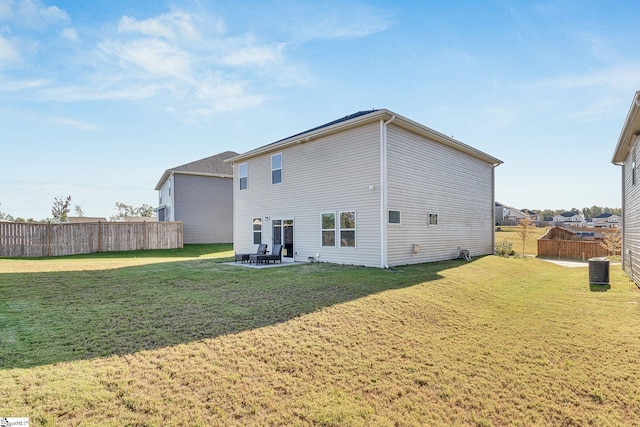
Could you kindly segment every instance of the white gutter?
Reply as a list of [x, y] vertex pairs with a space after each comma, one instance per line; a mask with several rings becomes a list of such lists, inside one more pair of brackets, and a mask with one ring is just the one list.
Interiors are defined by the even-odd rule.
[[387, 257], [387, 247], [388, 243], [387, 234], [387, 220], [386, 216], [387, 208], [387, 125], [396, 119], [395, 113], [388, 121], [380, 120], [381, 145], [380, 160], [380, 169], [381, 185], [380, 197], [381, 213], [380, 217], [381, 221], [381, 268], [389, 268]]

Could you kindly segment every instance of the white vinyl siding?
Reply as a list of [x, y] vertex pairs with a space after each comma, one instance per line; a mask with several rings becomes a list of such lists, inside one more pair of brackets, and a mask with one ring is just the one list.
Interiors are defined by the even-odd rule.
[[623, 268], [626, 274], [636, 283], [640, 283], [640, 215], [628, 213], [635, 213], [640, 211], [640, 186], [634, 183], [634, 178], [635, 168], [634, 161], [637, 157], [639, 146], [638, 142], [640, 138], [636, 137], [636, 141], [625, 161], [622, 169], [623, 181], [623, 208], [621, 225], [623, 238]]
[[[294, 251], [296, 261], [306, 261], [320, 253], [320, 261], [380, 267], [380, 126], [378, 121], [352, 129], [315, 139], [279, 150], [286, 161], [286, 178], [280, 185], [271, 185], [271, 152], [247, 160], [252, 180], [248, 189], [240, 191], [234, 186], [234, 220], [241, 224], [250, 222], [253, 217], [294, 218]], [[319, 222], [320, 213], [351, 211], [357, 211], [356, 248], [348, 248], [349, 257], [345, 258], [345, 248], [340, 248], [338, 240], [335, 247], [322, 246], [322, 228]], [[242, 231], [242, 227], [237, 227], [234, 242], [236, 252], [250, 252], [255, 248], [250, 234]], [[271, 249], [271, 221], [266, 219], [263, 223], [263, 243], [268, 243]], [[336, 216], [336, 241], [338, 236], [338, 216]]]
[[[468, 249], [473, 256], [493, 253], [493, 230], [494, 212], [493, 189], [493, 166], [481, 160], [415, 134], [391, 124], [388, 128], [388, 206], [402, 206], [402, 226], [388, 227], [388, 265], [437, 261], [455, 258], [458, 253], [457, 247]], [[429, 213], [437, 214], [438, 225], [429, 225]], [[417, 254], [413, 250], [413, 244], [419, 245], [421, 249]]]

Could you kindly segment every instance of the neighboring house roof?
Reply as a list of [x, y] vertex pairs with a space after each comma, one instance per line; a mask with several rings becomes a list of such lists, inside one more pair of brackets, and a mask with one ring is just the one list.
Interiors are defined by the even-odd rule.
[[160, 190], [162, 186], [172, 173], [177, 173], [196, 175], [209, 176], [226, 177], [233, 178], [233, 166], [225, 162], [225, 160], [238, 155], [238, 153], [231, 151], [226, 151], [222, 153], [195, 161], [166, 170], [156, 185], [155, 190]]
[[76, 217], [68, 216], [67, 219], [67, 223], [84, 223], [101, 222], [105, 222], [108, 220], [104, 217]]
[[383, 120], [416, 133], [437, 142], [487, 162], [495, 166], [503, 163], [502, 161], [470, 146], [400, 115], [386, 109], [378, 109], [367, 111], [360, 111], [355, 113], [308, 130], [277, 141], [226, 160], [226, 162], [233, 163], [246, 160], [250, 158], [297, 144], [306, 143], [318, 137], [339, 132], [366, 124]]
[[640, 116], [639, 112], [640, 106], [640, 90], [634, 94], [633, 100], [620, 135], [612, 160], [612, 164], [622, 165], [630, 152], [631, 146], [634, 142], [635, 138], [640, 132]]
[[565, 212], [559, 215], [561, 216], [570, 218], [575, 216], [579, 214], [577, 214], [572, 212], [565, 211], [567, 212]]
[[594, 219], [601, 219], [608, 218], [612, 216], [613, 216], [613, 214], [608, 212], [606, 212], [594, 217]]

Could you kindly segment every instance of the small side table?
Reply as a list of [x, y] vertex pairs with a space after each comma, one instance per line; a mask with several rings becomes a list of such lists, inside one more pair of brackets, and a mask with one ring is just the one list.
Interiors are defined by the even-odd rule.
[[235, 262], [241, 261], [243, 263], [249, 261], [249, 255], [251, 254], [235, 254]]

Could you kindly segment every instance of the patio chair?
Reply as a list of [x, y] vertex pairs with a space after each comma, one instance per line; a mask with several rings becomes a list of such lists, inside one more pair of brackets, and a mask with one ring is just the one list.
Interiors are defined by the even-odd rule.
[[[240, 261], [243, 263], [249, 261], [250, 261], [250, 256], [254, 254], [244, 253], [236, 253], [235, 256], [235, 262]], [[260, 254], [262, 255], [267, 253], [267, 244], [259, 244], [259, 246], [255, 254]]]
[[258, 251], [254, 254], [249, 254], [249, 261], [251, 265], [254, 262], [258, 263], [263, 262], [266, 260], [267, 254], [267, 244], [259, 244]]
[[278, 261], [282, 264], [282, 257], [281, 259], [282, 251], [282, 245], [280, 244], [274, 244], [273, 248], [272, 253], [267, 255], [267, 264], [271, 261]]

